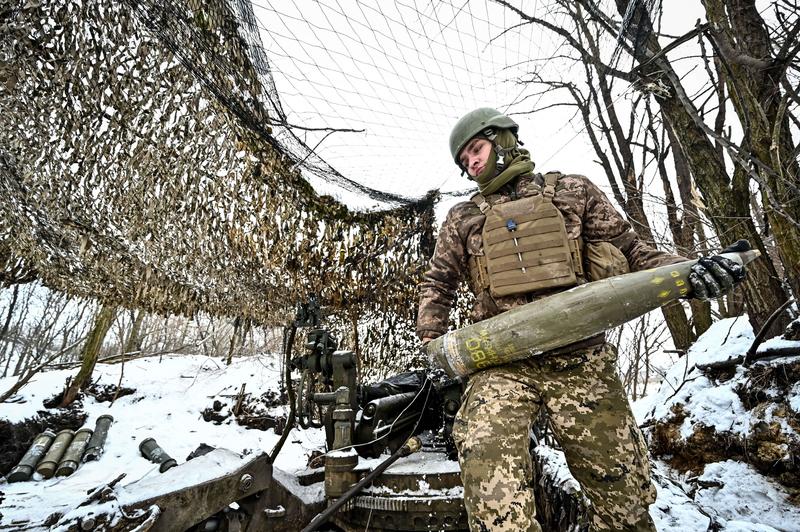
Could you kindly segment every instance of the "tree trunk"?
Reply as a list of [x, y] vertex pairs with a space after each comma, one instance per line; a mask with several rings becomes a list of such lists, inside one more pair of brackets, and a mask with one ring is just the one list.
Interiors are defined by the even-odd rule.
[[[786, 301], [787, 297], [783, 290], [774, 265], [767, 258], [765, 246], [752, 220], [749, 210], [749, 182], [736, 171], [732, 180], [727, 174], [724, 163], [719, 157], [702, 126], [698, 112], [686, 94], [678, 76], [665, 56], [656, 56], [661, 50], [654, 33], [647, 11], [639, 4], [635, 9], [632, 20], [631, 32], [640, 35], [647, 35], [645, 43], [634, 38], [634, 53], [640, 65], [641, 75], [647, 79], [661, 80], [670, 88], [669, 92], [659, 92], [655, 94], [665, 120], [686, 157], [697, 184], [707, 204], [709, 217], [724, 246], [740, 239], [747, 239], [754, 248], [761, 251], [762, 257], [748, 265], [748, 280], [743, 284], [750, 322], [755, 330], [759, 330], [774, 310]], [[789, 322], [785, 317], [774, 324], [770, 330], [778, 334]], [[617, 9], [623, 17], [629, 4], [628, 0], [616, 0]]]
[[18, 344], [21, 336], [23, 327], [28, 315], [30, 307], [30, 291], [29, 291], [18, 318], [14, 327], [14, 338], [7, 342], [8, 348], [7, 350], [8, 354], [4, 370], [3, 377], [6, 377], [10, 368], [10, 363], [13, 357], [14, 349]]
[[761, 175], [762, 202], [768, 223], [772, 229], [788, 282], [796, 297], [800, 296], [800, 202], [796, 201], [800, 190], [800, 166], [795, 156], [786, 105], [786, 97], [781, 95], [781, 82], [786, 79], [784, 62], [788, 58], [772, 57], [772, 43], [764, 21], [753, 0], [704, 0], [707, 17], [712, 26], [713, 40], [730, 74], [726, 78], [733, 106], [743, 126], [745, 135], [744, 144], [760, 164], [755, 171]]
[[696, 340], [696, 336], [692, 330], [691, 325], [686, 315], [683, 305], [678, 301], [672, 301], [661, 308], [663, 314], [668, 328], [672, 337], [675, 348], [684, 351]]
[[141, 341], [140, 336], [141, 328], [145, 314], [145, 310], [138, 310], [132, 322], [131, 330], [125, 343], [123, 350], [123, 354], [126, 355], [137, 353], [141, 350]]
[[692, 311], [694, 331], [698, 337], [708, 330], [712, 323], [711, 315], [710, 311], [711, 307], [709, 302], [695, 299], [689, 300]]
[[[652, 247], [657, 248], [650, 223], [645, 212], [642, 185], [637, 179], [633, 152], [630, 147], [632, 130], [626, 135], [617, 111], [609, 82], [603, 69], [595, 68], [600, 96], [604, 105], [600, 106], [596, 94], [593, 99], [597, 102], [598, 112], [602, 121], [603, 110], [607, 116], [608, 128], [603, 129], [602, 133], [610, 149], [623, 185], [624, 194], [620, 190], [610, 164], [603, 164], [606, 176], [627, 218], [638, 237]], [[677, 302], [662, 306], [662, 312], [671, 334], [675, 345], [679, 349], [687, 349], [694, 339], [689, 322], [682, 306]], [[575, 22], [586, 40], [592, 53], [599, 57], [600, 53], [595, 38], [578, 8], [574, 15]], [[594, 129], [586, 102], [578, 102], [587, 131], [593, 133]], [[599, 159], [604, 161], [605, 155], [598, 141], [593, 141], [593, 146]], [[590, 93], [594, 95], [589, 67], [587, 66], [587, 81], [590, 85]], [[632, 111], [637, 106], [633, 104]]]
[[103, 304], [95, 318], [94, 325], [88, 336], [82, 352], [82, 365], [77, 375], [72, 381], [69, 386], [65, 391], [60, 406], [63, 407], [70, 405], [75, 399], [79, 391], [87, 386], [90, 381], [92, 373], [96, 363], [104, 340], [107, 333], [110, 328], [115, 316], [115, 307], [105, 304]]
[[12, 292], [12, 298], [10, 304], [8, 308], [8, 312], [5, 318], [3, 326], [0, 330], [0, 341], [5, 339], [15, 308], [18, 297], [18, 285], [14, 285]]
[[[698, 258], [700, 254], [694, 243], [699, 242], [704, 249], [705, 238], [700, 214], [692, 196], [692, 187], [691, 170], [685, 155], [671, 128], [664, 127], [672, 149], [672, 154], [676, 177], [677, 186], [683, 209], [680, 225], [675, 225], [672, 231], [673, 239], [679, 254], [689, 258]], [[712, 306], [707, 302], [691, 299], [690, 305], [695, 339], [704, 333], [710, 327], [712, 320], [710, 311]], [[676, 349], [686, 350], [676, 344]], [[665, 183], [665, 188], [669, 185]]]
[[235, 348], [237, 336], [241, 326], [241, 321], [240, 317], [236, 317], [233, 324], [233, 330], [231, 336], [228, 353], [226, 359], [226, 365], [230, 365], [232, 363], [232, 359]]

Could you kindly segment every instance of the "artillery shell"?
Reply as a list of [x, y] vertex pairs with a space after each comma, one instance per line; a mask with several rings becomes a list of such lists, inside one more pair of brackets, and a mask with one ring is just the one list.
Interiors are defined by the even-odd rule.
[[84, 462], [98, 460], [103, 452], [105, 443], [110, 426], [114, 419], [113, 416], [105, 414], [98, 417], [93, 433], [87, 444], [82, 460]]
[[[429, 342], [427, 352], [434, 362], [452, 376], [465, 376], [484, 368], [500, 365], [534, 356], [587, 339], [642, 315], [678, 298], [691, 295], [688, 277], [691, 267], [698, 261], [688, 261], [627, 274], [585, 284], [521, 306], [480, 322], [448, 333]], [[761, 255], [757, 250], [722, 255], [743, 266]]]
[[35, 438], [32, 444], [20, 461], [18, 465], [13, 468], [7, 477], [8, 482], [16, 482], [29, 480], [39, 461], [47, 451], [56, 435], [51, 430], [46, 430]]
[[153, 463], [160, 464], [159, 470], [162, 474], [167, 470], [177, 465], [177, 462], [167, 454], [153, 438], [147, 438], [140, 443], [139, 448], [142, 455]]
[[80, 462], [88, 442], [93, 433], [92, 429], [87, 428], [83, 428], [77, 431], [72, 441], [66, 451], [55, 472], [56, 476], [69, 476], [76, 470]]
[[66, 451], [74, 435], [74, 431], [66, 429], [59, 432], [42, 460], [36, 468], [36, 472], [40, 474], [47, 480], [52, 477], [59, 462]]

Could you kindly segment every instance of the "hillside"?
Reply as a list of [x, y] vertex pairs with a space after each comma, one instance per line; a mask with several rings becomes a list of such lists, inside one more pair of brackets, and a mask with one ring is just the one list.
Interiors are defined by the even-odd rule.
[[[230, 367], [209, 357], [186, 355], [141, 358], [121, 364], [98, 364], [92, 389], [70, 410], [44, 407], [74, 370], [61, 368], [40, 374], [14, 398], [0, 407], [0, 433], [4, 434], [2, 473], [7, 473], [27, 446], [17, 442], [46, 428], [56, 430], [94, 425], [95, 418], [108, 413], [114, 417], [102, 459], [81, 465], [73, 476], [0, 485], [0, 529], [21, 530], [47, 529], [47, 525], [90, 511], [81, 505], [88, 492], [125, 474], [117, 485], [118, 499], [137, 496], [136, 485], [177, 482], [170, 472], [159, 474], [158, 467], [139, 455], [138, 443], [151, 436], [181, 465], [200, 444], [232, 450], [231, 459], [214, 465], [221, 471], [239, 466], [242, 457], [273, 449], [287, 408], [279, 403], [279, 355], [265, 355], [236, 359]], [[787, 357], [757, 362], [748, 368], [736, 367], [727, 378], [705, 376], [698, 367], [742, 354], [752, 342], [753, 335], [745, 319], [719, 321], [669, 370], [658, 391], [633, 406], [650, 436], [659, 499], [650, 509], [660, 531], [708, 530], [745, 531], [800, 530], [800, 509], [797, 504], [798, 413], [800, 409], [800, 386], [797, 382], [798, 358]], [[306, 469], [313, 452], [324, 451], [324, 434], [320, 429], [293, 430], [274, 466], [291, 475]], [[540, 447], [537, 454], [566, 482], [570, 481], [559, 451]], [[246, 386], [238, 417], [259, 428], [240, 426], [230, 414], [244, 382]], [[760, 348], [799, 346], [777, 338]], [[113, 404], [109, 401], [121, 381], [123, 389]], [[8, 389], [14, 379], [0, 380], [0, 389]]]

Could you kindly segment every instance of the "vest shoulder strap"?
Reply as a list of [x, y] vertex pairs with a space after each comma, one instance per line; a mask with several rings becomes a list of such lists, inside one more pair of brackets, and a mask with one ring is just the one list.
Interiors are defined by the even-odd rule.
[[563, 175], [559, 172], [555, 171], [544, 174], [544, 185], [542, 194], [545, 201], [551, 202], [555, 193], [555, 189], [558, 179]]
[[484, 215], [491, 207], [491, 206], [483, 195], [479, 193], [477, 193], [471, 197], [471, 201], [472, 201], [476, 204]]

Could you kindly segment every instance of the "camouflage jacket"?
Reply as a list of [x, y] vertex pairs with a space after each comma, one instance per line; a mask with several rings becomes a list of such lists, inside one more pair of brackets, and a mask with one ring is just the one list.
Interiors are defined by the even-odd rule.
[[[469, 280], [468, 255], [483, 253], [482, 232], [485, 217], [473, 201], [457, 203], [449, 212], [439, 233], [433, 257], [421, 283], [417, 323], [417, 336], [435, 338], [447, 332], [450, 311], [454, 304], [457, 287], [462, 280]], [[569, 239], [582, 237], [584, 241], [607, 241], [613, 243], [627, 258], [631, 272], [683, 261], [687, 259], [653, 249], [640, 240], [632, 230], [630, 224], [621, 216], [602, 191], [587, 178], [579, 175], [564, 175], [558, 180], [553, 203], [563, 215]], [[503, 297], [493, 297], [488, 289], [479, 288], [470, 283], [470, 289], [476, 295], [471, 317], [476, 322], [536, 299], [533, 295], [521, 294]], [[522, 177], [506, 185], [495, 194], [487, 198], [492, 205], [528, 196], [539, 190], [543, 181], [540, 173], [532, 177]]]

